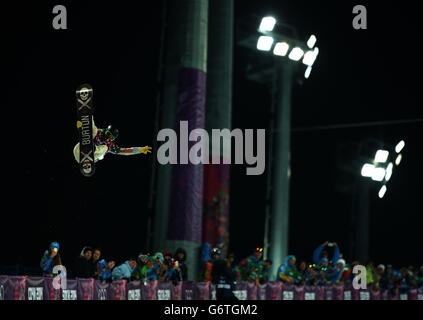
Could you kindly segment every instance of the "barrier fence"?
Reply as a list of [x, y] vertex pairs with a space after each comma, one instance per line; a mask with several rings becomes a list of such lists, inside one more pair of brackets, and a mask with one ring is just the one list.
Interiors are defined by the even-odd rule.
[[[181, 282], [175, 286], [169, 282], [152, 281], [145, 283], [138, 281], [117, 280], [110, 283], [98, 280], [77, 278], [73, 280], [67, 280], [65, 289], [55, 289], [53, 285], [54, 279], [41, 277], [17, 276], [0, 276], [0, 300], [215, 300], [215, 286], [209, 282], [195, 282], [191, 281]], [[397, 294], [393, 296], [389, 291], [366, 289], [355, 290], [351, 285], [338, 284], [324, 287], [297, 286], [280, 282], [271, 282], [256, 285], [249, 282], [241, 282], [236, 284], [234, 294], [241, 300], [423, 300], [423, 290], [412, 289], [406, 294]]]

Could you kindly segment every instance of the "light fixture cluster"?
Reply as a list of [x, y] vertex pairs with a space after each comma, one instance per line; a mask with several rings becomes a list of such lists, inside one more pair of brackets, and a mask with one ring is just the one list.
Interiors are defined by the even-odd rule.
[[257, 41], [257, 49], [261, 51], [272, 51], [274, 55], [284, 57], [288, 55], [289, 60], [298, 61], [302, 60], [302, 63], [307, 66], [304, 76], [305, 78], [309, 78], [314, 63], [319, 53], [319, 49], [315, 46], [317, 39], [315, 35], [311, 35], [307, 42], [307, 49], [296, 44], [295, 45], [291, 45], [279, 35], [272, 32], [277, 22], [274, 17], [269, 16], [262, 18], [258, 31], [263, 35], [260, 35]]
[[378, 193], [379, 198], [383, 198], [387, 190], [386, 184], [390, 179], [392, 175], [394, 167], [394, 162], [397, 167], [400, 163], [402, 158], [401, 150], [402, 151], [406, 143], [402, 140], [395, 146], [394, 151], [390, 152], [387, 150], [377, 150], [374, 159], [372, 163], [365, 163], [362, 167], [361, 172], [361, 176], [370, 178], [374, 181], [381, 182], [383, 184]]

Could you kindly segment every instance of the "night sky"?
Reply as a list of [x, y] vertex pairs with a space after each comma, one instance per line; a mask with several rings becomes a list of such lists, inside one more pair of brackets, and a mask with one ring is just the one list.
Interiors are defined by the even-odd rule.
[[[95, 175], [88, 179], [81, 175], [73, 157], [72, 150], [78, 139], [76, 127], [75, 88], [82, 83], [90, 83], [94, 89], [95, 122], [99, 128], [112, 124], [120, 130], [119, 145], [123, 147], [153, 145], [157, 86], [156, 82], [161, 26], [161, 0], [154, 6], [145, 2], [119, 1], [119, 5], [98, 1], [82, 2], [70, 1], [34, 3], [29, 2], [0, 10], [7, 25], [2, 28], [3, 81], [3, 148], [2, 239], [0, 265], [22, 264], [35, 267], [51, 240], [60, 242], [63, 265], [71, 263], [85, 245], [101, 247], [105, 256], [122, 261], [145, 250], [147, 218], [154, 213], [148, 207], [152, 163], [156, 160], [149, 156], [121, 157], [110, 155], [98, 163]], [[315, 247], [326, 240], [336, 241], [345, 253], [348, 246], [347, 230], [351, 205], [351, 194], [339, 192], [342, 187], [358, 178], [339, 169], [340, 160], [348, 167], [358, 160], [351, 147], [371, 137], [392, 145], [402, 139], [406, 142], [403, 161], [390, 180], [384, 199], [377, 198], [378, 186], [373, 187], [370, 204], [371, 224], [371, 257], [377, 263], [391, 263], [399, 267], [423, 263], [423, 254], [420, 248], [423, 205], [421, 201], [421, 142], [422, 122], [345, 129], [300, 131], [295, 129], [327, 125], [423, 118], [420, 99], [419, 11], [415, 2], [404, 1], [394, 6], [338, 1], [239, 1], [235, 2], [235, 23], [249, 14], [272, 14], [280, 20], [297, 27], [305, 41], [311, 33], [316, 34], [320, 53], [309, 79], [293, 88], [292, 115], [290, 252], [309, 261]], [[245, 176], [245, 166], [233, 165], [231, 170], [230, 211], [230, 250], [235, 251], [240, 259], [248, 255], [254, 247], [263, 245], [266, 176]], [[235, 46], [234, 57], [233, 128], [267, 128], [270, 97], [265, 87], [246, 80], [243, 72], [248, 59], [245, 49]], [[355, 4], [364, 4], [368, 11], [368, 30], [354, 30], [352, 9]], [[68, 30], [54, 30], [52, 8], [58, 4], [66, 5], [68, 13]]]

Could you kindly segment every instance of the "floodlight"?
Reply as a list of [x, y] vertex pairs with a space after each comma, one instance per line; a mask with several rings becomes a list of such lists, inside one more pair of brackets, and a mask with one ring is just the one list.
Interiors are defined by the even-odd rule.
[[375, 158], [375, 162], [381, 163], [385, 163], [386, 162], [389, 155], [389, 152], [385, 150], [378, 150], [376, 153]]
[[263, 51], [270, 51], [274, 41], [272, 37], [268, 36], [260, 36], [257, 43], [257, 49]]
[[405, 146], [405, 142], [402, 140], [396, 145], [395, 149], [396, 153], [400, 153], [404, 147]]
[[383, 197], [385, 194], [387, 190], [387, 189], [386, 185], [383, 185], [380, 190], [378, 196], [380, 197], [378, 198], [383, 198]]
[[393, 164], [391, 163], [389, 163], [386, 169], [386, 173], [385, 178], [386, 181], [389, 181], [392, 175], [393, 168]]
[[399, 154], [396, 159], [395, 162], [396, 165], [398, 166], [400, 163], [402, 159], [402, 155], [400, 154]]
[[306, 52], [304, 56], [303, 61], [302, 61], [305, 65], [312, 66], [316, 59], [318, 54], [318, 49], [316, 46], [315, 50], [311, 51], [311, 50]]
[[281, 56], [285, 56], [287, 53], [289, 49], [289, 47], [288, 43], [284, 42], [277, 42], [275, 46], [273, 52], [276, 55]]
[[384, 178], [386, 173], [385, 169], [380, 167], [376, 167], [375, 169], [374, 167], [373, 173], [371, 178], [375, 181], [382, 181]]
[[311, 35], [308, 41], [307, 42], [307, 46], [311, 49], [313, 48], [317, 40], [315, 36], [316, 35]]
[[361, 175], [364, 177], [372, 177], [374, 172], [375, 168], [373, 164], [364, 164], [361, 170]]
[[307, 80], [308, 79], [312, 70], [312, 67], [310, 66], [308, 66], [305, 72], [304, 76]]
[[291, 60], [298, 61], [300, 60], [304, 53], [304, 52], [301, 48], [297, 47], [296, 47], [292, 49], [289, 55], [289, 57]]
[[262, 32], [268, 32], [272, 31], [276, 23], [276, 19], [272, 17], [268, 16], [270, 17], [266, 17], [262, 18], [259, 28], [259, 31]]

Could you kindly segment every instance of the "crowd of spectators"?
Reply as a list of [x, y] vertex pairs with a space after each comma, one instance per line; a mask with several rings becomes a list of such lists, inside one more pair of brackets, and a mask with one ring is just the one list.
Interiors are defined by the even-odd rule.
[[[179, 248], [173, 253], [168, 251], [151, 254], [140, 254], [135, 258], [130, 258], [121, 264], [117, 265], [114, 259], [102, 259], [102, 251], [98, 248], [84, 247], [72, 268], [68, 272], [71, 277], [86, 278], [93, 278], [108, 281], [124, 279], [129, 281], [136, 280], [145, 282], [150, 280], [169, 281], [175, 283], [188, 280], [188, 269], [186, 264], [187, 254], [183, 248]], [[355, 275], [352, 271], [355, 265], [361, 265], [360, 261], [346, 262], [336, 242], [327, 241], [315, 248], [310, 262], [304, 260], [298, 261], [294, 255], [288, 255], [278, 269], [275, 280], [297, 285], [322, 286], [340, 283], [348, 284], [353, 282]], [[212, 248], [206, 243], [202, 246], [199, 276], [193, 278], [199, 281], [216, 281], [222, 271], [235, 282], [242, 281], [249, 281], [257, 284], [269, 282], [272, 261], [268, 259], [263, 259], [263, 248], [255, 248], [251, 255], [236, 263], [235, 253], [229, 253], [226, 258], [221, 258], [221, 250], [217, 248]], [[403, 267], [398, 270], [389, 265], [380, 264], [376, 265], [372, 262], [365, 263], [367, 286], [373, 289], [391, 290], [392, 294], [398, 293], [403, 294], [414, 288], [423, 289], [423, 266], [416, 268], [411, 266], [407, 268]], [[40, 265], [44, 276], [54, 277], [53, 269], [55, 265], [61, 265], [58, 242], [53, 242], [45, 252], [41, 260]], [[328, 252], [332, 252], [331, 257]]]
[[[175, 282], [187, 280], [188, 276], [188, 270], [185, 263], [186, 259], [186, 251], [182, 248], [178, 248], [173, 255], [170, 251], [158, 252], [152, 255], [140, 253], [137, 258], [133, 257], [118, 265], [114, 259], [101, 259], [102, 253], [100, 248], [92, 248], [87, 246], [82, 249], [80, 254], [75, 260], [74, 264], [67, 271], [67, 278], [91, 278], [108, 281], [119, 280], [125, 279], [129, 281], [138, 280], [144, 282], [149, 280], [170, 281]], [[40, 266], [42, 270], [42, 275], [46, 277], [53, 277], [57, 274], [53, 273], [54, 266], [61, 264], [59, 252], [59, 243], [53, 242], [45, 252], [40, 262]]]

